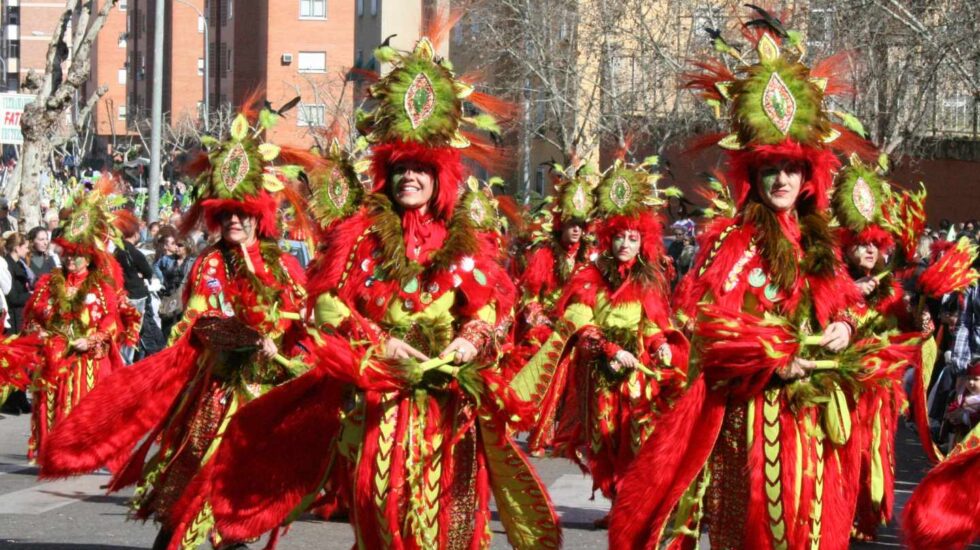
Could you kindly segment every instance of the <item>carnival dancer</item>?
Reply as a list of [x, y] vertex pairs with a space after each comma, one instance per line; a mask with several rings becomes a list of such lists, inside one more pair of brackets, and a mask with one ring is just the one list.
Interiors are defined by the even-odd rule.
[[[461, 133], [462, 122], [491, 122], [486, 115], [463, 117], [463, 99], [482, 109], [487, 98], [453, 75], [447, 61], [437, 57], [432, 43], [423, 37], [412, 52], [401, 53], [383, 46], [375, 54], [394, 69], [370, 88], [375, 110], [360, 115], [361, 129], [371, 143], [372, 190], [353, 215], [334, 224], [329, 239], [309, 270], [311, 303], [322, 334], [311, 371], [245, 407], [230, 424], [215, 463], [222, 465], [215, 485], [222, 498], [213, 502], [219, 530], [228, 537], [242, 541], [285, 522], [316, 501], [323, 483], [336, 478], [338, 468], [346, 479], [357, 548], [486, 548], [491, 543], [489, 498], [493, 494], [510, 543], [519, 548], [551, 548], [561, 544], [556, 518], [540, 480], [505, 428], [512, 401], [498, 382], [495, 328], [514, 308], [515, 289], [497, 260], [500, 256], [493, 201], [471, 181], [464, 186], [462, 156], [480, 146], [477, 136]], [[276, 477], [264, 478], [265, 471], [277, 471]]]
[[[904, 254], [896, 253], [894, 237], [883, 227], [885, 202], [891, 188], [881, 175], [882, 167], [872, 168], [853, 155], [848, 165], [838, 174], [832, 203], [834, 215], [841, 226], [838, 235], [848, 270], [863, 297], [863, 304], [855, 309], [856, 339], [873, 339], [885, 344], [896, 342], [916, 347], [931, 336], [932, 325], [927, 312], [918, 323], [913, 322], [913, 308], [906, 298], [898, 274], [904, 270], [898, 259], [904, 259]], [[858, 399], [855, 416], [858, 437], [862, 438], [860, 483], [853, 536], [858, 539], [869, 540], [874, 538], [879, 525], [887, 524], [891, 520], [894, 506], [895, 439], [899, 415], [905, 406], [906, 400], [902, 385], [906, 370], [913, 365], [898, 353], [891, 361], [880, 361], [867, 373], [863, 391]]]
[[[562, 325], [519, 375], [518, 386], [525, 386], [525, 377], [536, 370], [554, 371], [545, 393], [537, 400], [542, 422], [555, 417], [555, 454], [574, 460], [593, 477], [593, 488], [615, 501], [619, 481], [647, 437], [656, 429], [656, 418], [678, 394], [685, 381], [688, 350], [686, 338], [671, 326], [667, 297], [673, 275], [671, 263], [664, 251], [661, 233], [663, 220], [654, 208], [665, 204], [656, 188], [657, 175], [648, 171], [655, 157], [633, 167], [619, 160], [607, 170], [597, 191], [597, 226], [599, 255], [594, 265], [589, 265], [571, 279], [556, 307]], [[596, 524], [605, 526], [605, 518]]]
[[[106, 465], [113, 473], [110, 492], [135, 483], [134, 516], [141, 519], [152, 517], [162, 525], [153, 548], [194, 548], [205, 542], [212, 529], [208, 474], [194, 478], [199, 471], [210, 472], [211, 459], [221, 440], [221, 432], [233, 414], [245, 403], [292, 376], [297, 366], [279, 354], [292, 355], [306, 333], [301, 319], [305, 298], [305, 277], [296, 259], [279, 248], [277, 210], [282, 199], [299, 200], [289, 187], [301, 169], [290, 162], [316, 162], [310, 154], [259, 141], [262, 134], [278, 116], [270, 110], [247, 111], [235, 117], [227, 140], [206, 139], [207, 151], [191, 167], [199, 171], [194, 206], [184, 219], [185, 230], [193, 228], [202, 216], [210, 231], [221, 234], [221, 240], [202, 252], [192, 268], [187, 285], [184, 316], [174, 328], [171, 347], [111, 376], [52, 434], [41, 455], [41, 477], [76, 475]], [[221, 545], [219, 537], [212, 537], [212, 544]], [[295, 212], [306, 211], [298, 203]]]
[[[594, 189], [598, 183], [599, 175], [592, 166], [580, 163], [567, 168], [552, 166], [555, 177], [555, 203], [547, 214], [549, 218], [532, 236], [532, 247], [527, 256], [526, 266], [517, 286], [522, 296], [518, 306], [513, 352], [505, 360], [516, 371], [535, 354], [550, 335], [557, 318], [555, 307], [563, 291], [574, 276], [595, 260], [589, 233], [594, 207]], [[533, 456], [541, 456], [553, 443], [555, 418], [553, 409], [546, 417], [540, 419], [528, 437], [528, 447]]]
[[138, 221], [129, 211], [118, 209], [125, 200], [115, 189], [116, 181], [110, 177], [103, 177], [92, 191], [76, 193], [71, 213], [62, 226], [63, 232], [55, 241], [62, 250], [63, 266], [40, 278], [24, 310], [24, 332], [37, 335], [44, 342], [43, 361], [33, 375], [33, 408], [31, 434], [28, 446], [28, 460], [36, 460], [49, 433], [62, 422], [94, 387], [124, 365], [119, 347], [134, 344], [138, 339], [139, 313], [129, 305], [121, 283], [121, 269], [108, 249], [111, 242], [122, 243], [122, 230], [138, 226]]
[[713, 548], [844, 548], [848, 545], [859, 466], [857, 447], [850, 435], [857, 382], [852, 372], [838, 368], [834, 355], [848, 346], [855, 327], [847, 305], [861, 301], [839, 258], [828, 218], [829, 192], [839, 162], [830, 146], [850, 150], [864, 141], [831, 120], [822, 105], [825, 95], [842, 89], [833, 60], [810, 69], [801, 62], [804, 40], [766, 14], [745, 33], [757, 43], [758, 62], [749, 66], [738, 51], [728, 48], [741, 64], [733, 74], [723, 63], [704, 62], [690, 83], [717, 107], [730, 103], [733, 132], [717, 142], [728, 150], [728, 178], [737, 207], [736, 217], [717, 220], [706, 230], [698, 260], [675, 292], [675, 307], [694, 332], [689, 390], [664, 416], [625, 476], [613, 508], [610, 530], [612, 548], [649, 548], [665, 542], [669, 548], [694, 548], [705, 526]]

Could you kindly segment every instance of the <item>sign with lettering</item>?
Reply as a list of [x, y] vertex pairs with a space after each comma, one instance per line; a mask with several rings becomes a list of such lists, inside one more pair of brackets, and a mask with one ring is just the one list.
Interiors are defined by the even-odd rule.
[[21, 118], [25, 106], [35, 101], [36, 96], [28, 94], [0, 94], [0, 143], [5, 144], [23, 144], [23, 137], [21, 131]]

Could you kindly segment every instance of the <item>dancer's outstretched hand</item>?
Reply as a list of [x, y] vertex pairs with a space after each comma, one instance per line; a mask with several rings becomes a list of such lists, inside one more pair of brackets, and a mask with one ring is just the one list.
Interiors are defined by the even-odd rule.
[[788, 381], [802, 378], [807, 375], [809, 371], [813, 370], [817, 366], [814, 361], [809, 360], [798, 357], [794, 357], [793, 361], [789, 363], [786, 367], [777, 370], [776, 374], [781, 378]]
[[[617, 363], [624, 368], [637, 368], [639, 361], [631, 352], [622, 349], [617, 351], [613, 359], [613, 364]], [[613, 368], [617, 371], [620, 369]]]

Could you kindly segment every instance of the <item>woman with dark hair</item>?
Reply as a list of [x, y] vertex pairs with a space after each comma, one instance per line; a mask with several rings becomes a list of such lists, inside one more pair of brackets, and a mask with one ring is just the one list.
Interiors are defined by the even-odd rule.
[[728, 150], [728, 181], [736, 215], [715, 220], [704, 232], [701, 249], [692, 269], [676, 288], [674, 306], [693, 334], [688, 390], [661, 419], [626, 475], [612, 513], [610, 547], [625, 548], [695, 546], [706, 528], [713, 549], [772, 548], [847, 548], [857, 496], [861, 441], [852, 435], [855, 402], [863, 385], [853, 370], [837, 367], [837, 354], [849, 346], [856, 326], [851, 308], [862, 301], [842, 262], [827, 213], [834, 173], [840, 164], [834, 150], [873, 153], [871, 146], [829, 118], [832, 113], [824, 109], [824, 96], [844, 89], [832, 60], [810, 69], [802, 63], [801, 41], [783, 41], [767, 27], [754, 27], [759, 61], [748, 65], [749, 51], [738, 56], [735, 72], [722, 62], [703, 62], [689, 84], [715, 104], [728, 106], [732, 131], [717, 143]]
[[43, 227], [39, 226], [31, 229], [27, 234], [27, 238], [30, 243], [29, 266], [37, 277], [50, 273], [54, 269], [61, 266], [59, 257], [50, 251], [50, 235], [48, 230]]
[[110, 196], [114, 191], [111, 179], [104, 178], [98, 188], [76, 198], [74, 210], [65, 223], [66, 230], [58, 243], [65, 255], [65, 265], [42, 277], [25, 310], [25, 333], [35, 333], [44, 340], [43, 363], [34, 376], [34, 411], [28, 458], [36, 461], [49, 435], [99, 383], [123, 365], [119, 347], [135, 342], [138, 332], [138, 313], [129, 306], [119, 278], [119, 266], [106, 250], [107, 244], [121, 236], [114, 224], [132, 217], [129, 212], [109, 212]]
[[4, 258], [7, 264], [12, 280], [11, 288], [6, 297], [10, 322], [11, 333], [19, 333], [22, 329], [24, 318], [24, 309], [33, 291], [36, 282], [36, 278], [26, 261], [29, 254], [29, 241], [22, 233], [13, 233], [6, 239], [5, 246], [6, 255]]
[[[477, 149], [476, 136], [462, 137], [463, 96], [474, 102], [481, 96], [456, 78], [425, 37], [412, 52], [402, 53], [383, 46], [376, 54], [395, 66], [372, 90], [375, 110], [357, 117], [373, 145], [370, 159], [371, 189], [351, 215], [337, 221], [310, 268], [310, 308], [320, 333], [311, 371], [250, 403], [231, 421], [215, 462], [221, 465], [214, 483], [222, 497], [213, 501], [218, 530], [231, 540], [247, 540], [292, 519], [315, 502], [324, 491], [347, 502], [358, 548], [482, 548], [490, 545], [490, 499], [493, 494], [510, 543], [520, 549], [557, 547], [561, 540], [554, 511], [527, 457], [507, 433], [513, 400], [497, 374], [497, 328], [506, 322], [515, 301], [515, 290], [499, 260], [498, 226], [491, 196], [473, 180], [464, 180], [462, 155]], [[359, 194], [357, 179], [336, 178], [328, 199], [340, 207]]]
[[[593, 488], [615, 502], [620, 480], [646, 438], [656, 429], [656, 419], [684, 386], [688, 349], [686, 338], [672, 327], [667, 297], [674, 272], [661, 238], [663, 220], [654, 208], [664, 204], [655, 191], [656, 176], [647, 172], [647, 164], [631, 167], [618, 160], [607, 172], [597, 190], [598, 259], [571, 279], [556, 307], [559, 318], [556, 333], [513, 381], [520, 388], [540, 386], [526, 383], [528, 374], [541, 370], [554, 373], [544, 394], [520, 395], [532, 399], [543, 416], [555, 417], [554, 439], [555, 454], [572, 460], [593, 477]], [[606, 518], [597, 522], [597, 526], [606, 526]]]
[[304, 368], [285, 357], [301, 349], [298, 343], [306, 337], [301, 313], [305, 297], [305, 276], [294, 258], [278, 246], [279, 224], [277, 209], [281, 201], [295, 196], [289, 175], [301, 169], [287, 159], [310, 159], [307, 153], [262, 142], [261, 136], [276, 115], [251, 111], [236, 117], [227, 140], [209, 142], [208, 149], [193, 166], [199, 170], [197, 200], [186, 227], [193, 227], [201, 218], [210, 230], [222, 238], [203, 252], [192, 267], [183, 295], [186, 309], [172, 332], [170, 347], [114, 374], [100, 386], [52, 436], [41, 458], [41, 475], [57, 477], [81, 474], [105, 466], [114, 474], [109, 486], [113, 491], [135, 484], [134, 516], [141, 519], [154, 518], [161, 526], [153, 548], [198, 547], [212, 534], [210, 493], [213, 458], [222, 441], [223, 428], [243, 405]]

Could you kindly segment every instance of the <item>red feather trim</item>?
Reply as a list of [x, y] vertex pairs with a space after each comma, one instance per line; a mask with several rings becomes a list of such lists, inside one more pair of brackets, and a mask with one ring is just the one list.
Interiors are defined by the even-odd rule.
[[849, 51], [841, 51], [814, 64], [810, 71], [810, 77], [819, 79], [823, 78], [827, 79], [827, 85], [824, 90], [824, 96], [846, 96], [855, 94], [854, 83], [846, 80], [841, 76], [853, 74], [851, 59], [853, 52]]
[[438, 50], [444, 42], [452, 28], [455, 26], [464, 14], [463, 9], [450, 9], [443, 7], [428, 12], [427, 20], [422, 31], [422, 36], [428, 38], [435, 49]]
[[828, 149], [805, 146], [787, 138], [782, 144], [756, 146], [747, 149], [729, 152], [729, 180], [733, 185], [733, 195], [739, 208], [744, 205], [753, 184], [753, 171], [766, 165], [788, 160], [803, 162], [807, 166], [806, 180], [800, 191], [800, 198], [808, 197], [815, 201], [817, 209], [823, 210], [829, 207], [829, 192], [833, 185], [834, 173], [840, 167], [840, 162], [833, 152]]
[[902, 527], [906, 542], [911, 550], [926, 550], [939, 549], [960, 550], [980, 538], [980, 500], [976, 494], [977, 481], [980, 477], [980, 448], [974, 448], [950, 458], [930, 471], [917, 487], [904, 509]]
[[468, 96], [466, 100], [483, 112], [491, 115], [498, 120], [505, 122], [515, 119], [518, 113], [518, 106], [514, 103], [486, 93], [475, 91]]
[[103, 466], [116, 467], [126, 460], [127, 455], [152, 427], [163, 421], [168, 410], [181, 395], [180, 391], [193, 373], [199, 352], [189, 341], [190, 330], [172, 346], [127, 368], [117, 370], [95, 387], [67, 418], [58, 425], [45, 443], [39, 458], [41, 478], [65, 477], [89, 472]]
[[609, 535], [609, 548], [638, 550], [657, 547], [665, 524], [680, 498], [702, 470], [714, 445], [722, 425], [726, 396], [721, 393], [709, 393], [703, 378], [699, 377], [673, 408], [658, 419], [657, 427], [626, 471], [611, 512]]
[[333, 227], [328, 240], [323, 251], [317, 255], [308, 269], [308, 294], [312, 302], [308, 305], [311, 310], [315, 307], [315, 300], [322, 294], [336, 289], [348, 267], [347, 263], [350, 259], [351, 253], [358, 239], [372, 224], [371, 217], [364, 209], [354, 215], [341, 221]]
[[551, 246], [543, 245], [534, 249], [529, 256], [527, 266], [522, 276], [519, 287], [525, 292], [533, 296], [538, 296], [554, 291], [558, 286], [558, 281], [555, 272], [555, 257]]
[[227, 199], [209, 199], [199, 202], [203, 210], [206, 224], [209, 231], [216, 233], [220, 232], [221, 225], [220, 220], [221, 216], [227, 213], [236, 213], [255, 218], [257, 223], [257, 232], [260, 237], [267, 238], [277, 238], [281, 235], [277, 223], [278, 201], [263, 189], [256, 195], [239, 200]]
[[[281, 524], [307, 494], [312, 494], [326, 477], [336, 450], [336, 438], [340, 432], [340, 415], [346, 390], [345, 386], [329, 375], [330, 369], [316, 369], [310, 373], [276, 388], [244, 407], [231, 419], [214, 461], [214, 476], [211, 499], [217, 528], [227, 539], [244, 541], [257, 537]], [[346, 343], [337, 341], [338, 349], [347, 348]], [[328, 359], [321, 355], [320, 360], [345, 361], [340, 358]]]
[[130, 237], [139, 231], [140, 221], [131, 211], [125, 210], [117, 210], [112, 213], [113, 218], [112, 221], [113, 226], [121, 232], [124, 237]]
[[412, 161], [429, 166], [434, 170], [437, 188], [431, 204], [432, 214], [443, 220], [449, 220], [458, 199], [460, 187], [464, 177], [464, 171], [459, 150], [451, 147], [431, 147], [424, 144], [413, 142], [396, 141], [375, 145], [372, 150], [370, 174], [374, 183], [372, 191], [389, 194], [387, 186], [391, 169], [401, 162]]
[[0, 387], [10, 385], [23, 390], [31, 383], [31, 375], [43, 361], [41, 352], [44, 342], [35, 333], [23, 336], [7, 338], [0, 346]]
[[878, 225], [870, 225], [859, 233], [843, 228], [838, 231], [842, 250], [846, 252], [852, 247], [862, 244], [874, 244], [880, 251], [884, 252], [893, 248], [895, 244], [892, 235]]

